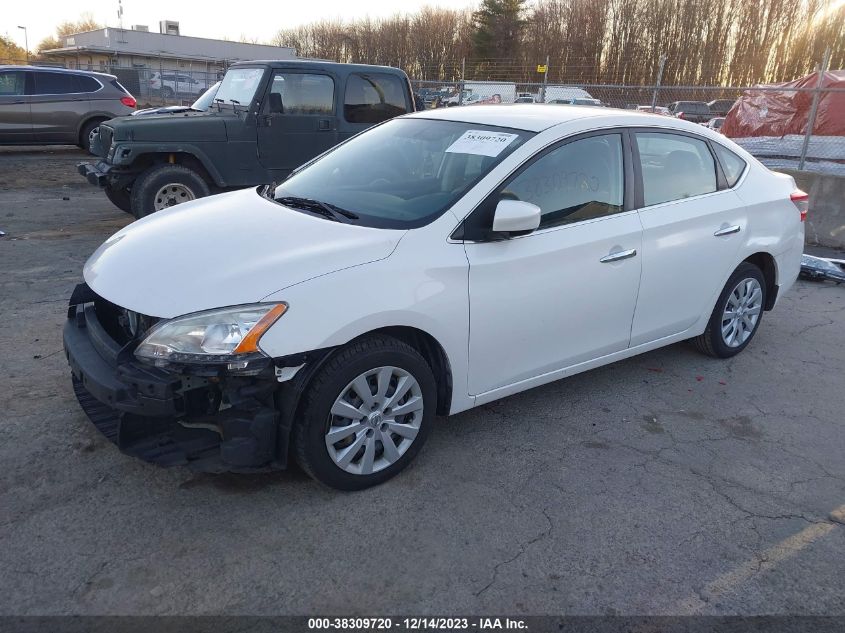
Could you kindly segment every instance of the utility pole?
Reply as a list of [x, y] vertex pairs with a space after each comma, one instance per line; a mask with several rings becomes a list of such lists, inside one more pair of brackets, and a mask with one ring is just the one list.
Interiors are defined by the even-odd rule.
[[27, 64], [29, 64], [30, 56], [29, 58], [28, 39], [28, 34], [27, 27], [25, 26], [18, 26], [18, 28], [23, 30], [24, 31], [25, 39], [25, 44], [26, 60]]
[[814, 91], [812, 103], [808, 118], [806, 130], [799, 161], [798, 169], [803, 171], [805, 163], [806, 156], [816, 117], [823, 79], [824, 75], [828, 68], [831, 54], [831, 49], [828, 47], [825, 51], [819, 72], [815, 90]]
[[458, 105], [462, 105], [463, 101], [463, 97], [465, 82], [465, 58], [462, 58], [461, 67], [461, 80], [458, 87], [459, 94], [458, 97]]

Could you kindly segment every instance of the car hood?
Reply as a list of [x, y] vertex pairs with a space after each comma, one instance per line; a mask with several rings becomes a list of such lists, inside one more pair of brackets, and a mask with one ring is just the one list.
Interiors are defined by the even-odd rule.
[[119, 142], [192, 142], [196, 141], [215, 142], [227, 141], [227, 137], [224, 116], [217, 112], [206, 112], [186, 111], [174, 113], [146, 114], [139, 116], [125, 116], [108, 121], [107, 126], [113, 129], [113, 140]]
[[259, 195], [254, 188], [196, 200], [154, 214], [131, 224], [111, 237], [97, 249], [84, 266], [84, 279], [94, 292], [116, 305], [150, 316], [169, 318], [198, 311], [259, 301], [272, 293], [315, 277], [389, 257], [406, 231], [369, 228], [333, 221], [282, 206]]

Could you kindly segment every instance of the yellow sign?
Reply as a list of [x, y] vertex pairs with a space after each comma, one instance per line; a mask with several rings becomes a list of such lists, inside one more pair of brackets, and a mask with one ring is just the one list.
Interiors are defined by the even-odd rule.
[[547, 71], [547, 66], [545, 65], [538, 65], [537, 68], [537, 72], [540, 73], [546, 73]]

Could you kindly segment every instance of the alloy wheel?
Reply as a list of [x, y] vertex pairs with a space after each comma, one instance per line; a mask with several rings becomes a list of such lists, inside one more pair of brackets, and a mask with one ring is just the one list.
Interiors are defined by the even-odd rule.
[[398, 367], [386, 366], [372, 369], [360, 374], [343, 389], [332, 406], [328, 417], [325, 438], [326, 447], [333, 462], [344, 471], [358, 475], [368, 475], [381, 471], [400, 459], [411, 446], [419, 431], [423, 418], [423, 395], [417, 380], [408, 372]]
[[762, 300], [763, 294], [761, 286], [758, 280], [754, 278], [747, 278], [740, 281], [729, 294], [723, 313], [721, 321], [721, 332], [724, 343], [729, 347], [739, 347], [747, 341], [753, 333], [762, 311]]

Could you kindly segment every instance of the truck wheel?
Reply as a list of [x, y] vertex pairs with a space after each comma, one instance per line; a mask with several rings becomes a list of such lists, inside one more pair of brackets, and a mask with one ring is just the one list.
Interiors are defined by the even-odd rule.
[[123, 211], [132, 214], [130, 193], [126, 188], [114, 188], [107, 185], [104, 189], [106, 197], [116, 206]]
[[210, 189], [208, 184], [200, 174], [185, 166], [174, 164], [163, 164], [153, 166], [141, 174], [133, 185], [131, 193], [131, 211], [136, 218], [140, 218], [156, 211], [163, 210], [181, 203], [210, 195]]

